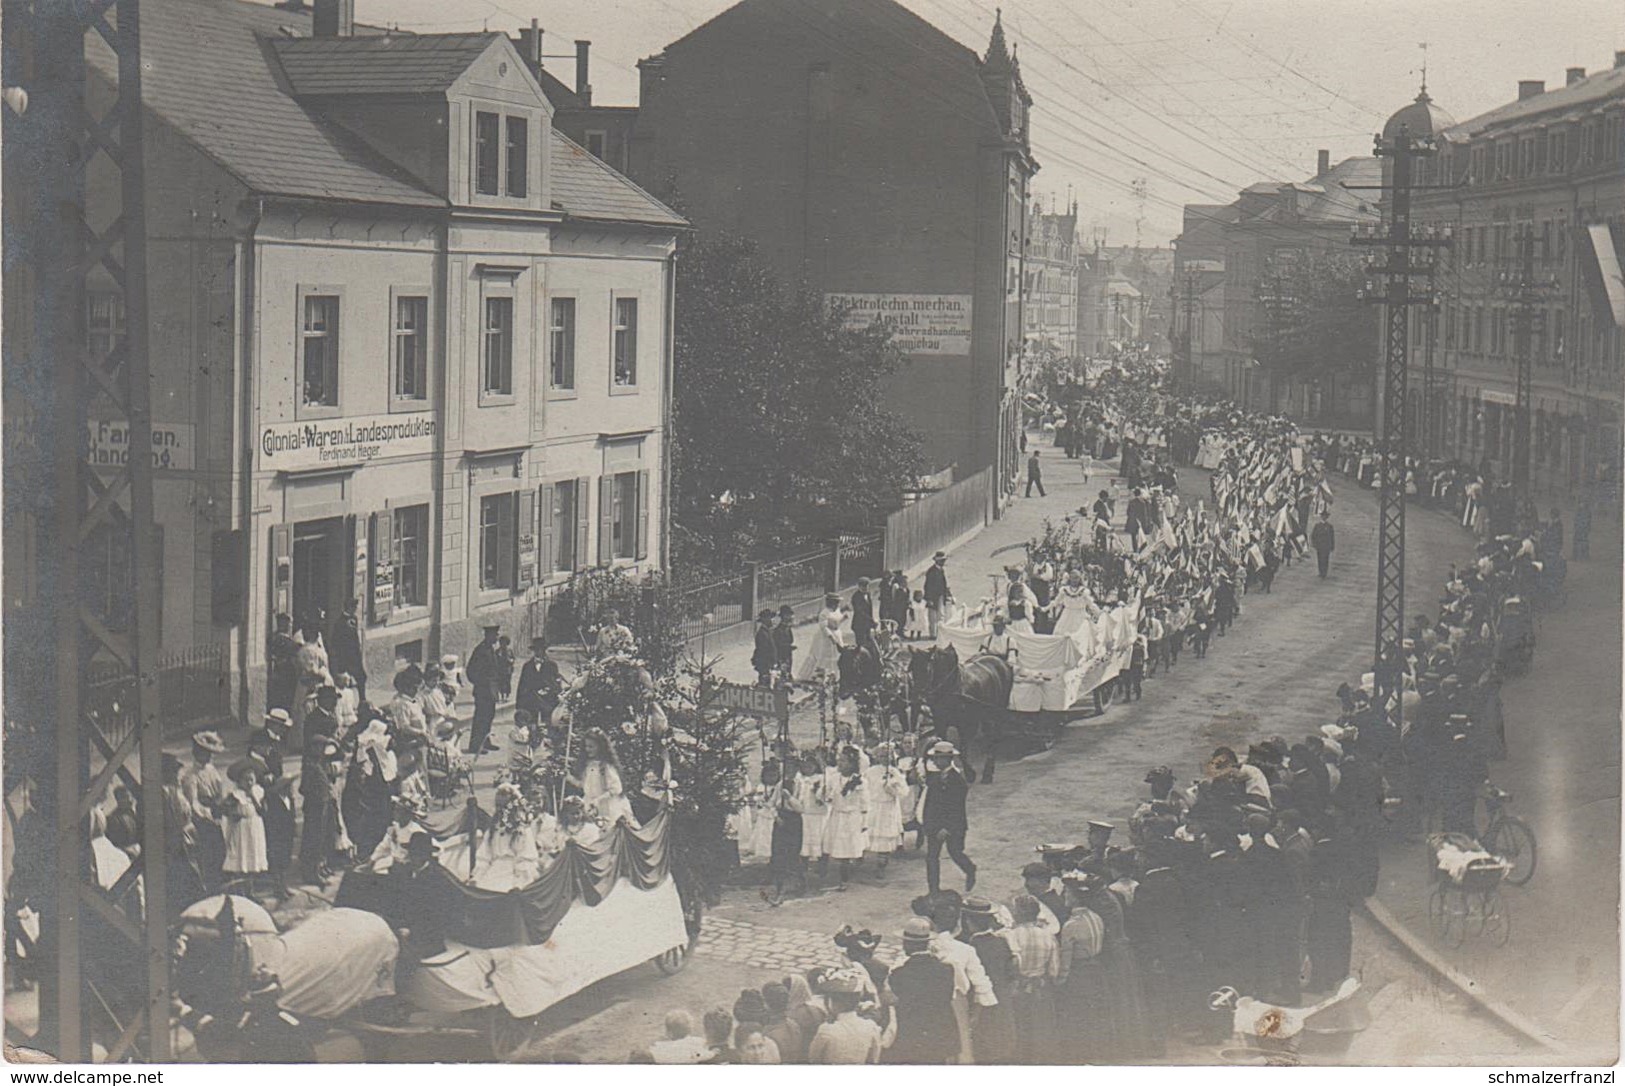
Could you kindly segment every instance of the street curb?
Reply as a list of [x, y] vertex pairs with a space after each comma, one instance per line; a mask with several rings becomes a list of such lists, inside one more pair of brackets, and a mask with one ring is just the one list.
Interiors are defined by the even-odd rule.
[[1362, 908], [1367, 918], [1382, 929], [1422, 965], [1442, 978], [1483, 1011], [1511, 1031], [1545, 1049], [1556, 1050], [1559, 1041], [1536, 1023], [1487, 994], [1479, 984], [1442, 959], [1436, 950], [1415, 935], [1408, 926], [1400, 922], [1385, 905], [1373, 898], [1364, 901]]

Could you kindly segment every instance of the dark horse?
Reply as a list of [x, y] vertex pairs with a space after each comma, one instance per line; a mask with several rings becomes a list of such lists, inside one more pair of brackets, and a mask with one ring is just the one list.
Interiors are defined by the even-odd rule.
[[909, 670], [889, 666], [872, 641], [866, 644], [839, 648], [837, 698], [857, 697], [863, 705], [866, 695], [874, 709], [876, 725], [884, 727], [894, 714], [906, 731], [912, 718], [910, 701], [908, 696]]
[[910, 672], [915, 697], [931, 710], [935, 734], [946, 736], [950, 728], [957, 730], [966, 763], [971, 761], [972, 735], [986, 746], [983, 780], [990, 783], [994, 778], [996, 745], [1007, 709], [1014, 679], [1013, 670], [1007, 661], [994, 654], [977, 654], [962, 666], [955, 648], [949, 646], [913, 650]]

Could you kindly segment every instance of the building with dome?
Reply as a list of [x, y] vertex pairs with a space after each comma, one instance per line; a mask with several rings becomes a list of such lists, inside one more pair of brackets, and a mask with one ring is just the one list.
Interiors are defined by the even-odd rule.
[[[1389, 119], [1385, 136], [1403, 127], [1413, 136], [1433, 136], [1439, 151], [1419, 161], [1412, 210], [1413, 226], [1451, 230], [1455, 244], [1442, 255], [1436, 284], [1442, 303], [1436, 311], [1413, 310], [1410, 325], [1410, 397], [1407, 407], [1412, 435], [1420, 442], [1425, 420], [1430, 454], [1488, 466], [1498, 479], [1511, 475], [1517, 373], [1512, 297], [1502, 274], [1517, 272], [1518, 238], [1526, 230], [1533, 234], [1536, 277], [1554, 282], [1545, 293], [1543, 319], [1532, 334], [1531, 480], [1537, 492], [1571, 492], [1585, 482], [1617, 478], [1620, 459], [1620, 415], [1625, 313], [1625, 183], [1625, 53], [1615, 53], [1613, 67], [1590, 75], [1582, 68], [1568, 68], [1562, 85], [1549, 90], [1541, 80], [1520, 80], [1515, 100], [1458, 123], [1424, 92]], [[1431, 349], [1435, 380], [1424, 396], [1424, 370]]]

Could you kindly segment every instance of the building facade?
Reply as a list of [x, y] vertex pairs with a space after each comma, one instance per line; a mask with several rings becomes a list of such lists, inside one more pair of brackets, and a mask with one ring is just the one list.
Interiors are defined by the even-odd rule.
[[[1350, 234], [1358, 227], [1374, 225], [1380, 219], [1375, 194], [1364, 190], [1381, 182], [1381, 164], [1373, 157], [1352, 157], [1334, 165], [1322, 150], [1314, 177], [1302, 182], [1263, 181], [1248, 187], [1229, 206], [1187, 205], [1180, 263], [1201, 269], [1194, 283], [1204, 317], [1195, 326], [1203, 345], [1197, 376], [1250, 410], [1284, 414], [1307, 423], [1365, 429], [1373, 423], [1374, 386], [1369, 373], [1294, 375], [1271, 372], [1259, 359], [1262, 345], [1270, 338], [1304, 268], [1321, 254], [1350, 253]], [[1222, 275], [1222, 292], [1214, 296], [1211, 275]], [[1209, 302], [1219, 307], [1216, 322], [1205, 319]], [[1184, 291], [1192, 285], [1189, 275], [1176, 289]]]
[[641, 63], [641, 92], [631, 151], [632, 176], [653, 192], [672, 193], [698, 228], [752, 238], [765, 262], [789, 283], [801, 283], [845, 308], [853, 323], [892, 323], [907, 360], [888, 390], [888, 404], [922, 434], [930, 471], [951, 467], [961, 477], [995, 464], [1007, 479], [1019, 468], [1016, 388], [1021, 358], [1029, 181], [1037, 167], [1028, 144], [1028, 96], [997, 20], [983, 57], [890, 0], [743, 0]]
[[1044, 213], [1035, 201], [1029, 216], [1025, 278], [1024, 338], [1028, 351], [1061, 359], [1077, 358], [1077, 318], [1078, 284], [1077, 208], [1075, 201], [1065, 213]]
[[1171, 284], [1171, 324], [1176, 378], [1191, 387], [1218, 393], [1227, 388], [1224, 343], [1226, 228], [1236, 220], [1234, 205], [1185, 205], [1182, 230], [1175, 243]]
[[[228, 0], [150, 0], [142, 6], [155, 446], [162, 571], [162, 654], [168, 658], [222, 648], [242, 712], [262, 709], [266, 643], [282, 615], [297, 625], [335, 621], [351, 598], [359, 602], [367, 673], [384, 683], [399, 662], [467, 652], [483, 624], [502, 623], [519, 642], [543, 587], [588, 567], [654, 568], [663, 551], [673, 258], [681, 218], [551, 129], [552, 107], [516, 50], [502, 34], [398, 35], [353, 28], [346, 3], [317, 3], [330, 33], [313, 38], [311, 12]], [[108, 285], [88, 298], [91, 351], [112, 349], [123, 329], [118, 295]], [[120, 456], [118, 427], [91, 425], [91, 457]], [[27, 581], [8, 572], [7, 608], [27, 607]], [[91, 37], [91, 73], [107, 73], [113, 60]], [[110, 539], [103, 569], [116, 581], [121, 543]]]
[[[1520, 81], [1514, 101], [1457, 124], [1423, 95], [1401, 114], [1433, 129], [1440, 150], [1419, 167], [1422, 188], [1414, 197], [1413, 222], [1450, 233], [1454, 243], [1441, 260], [1437, 284], [1442, 303], [1434, 313], [1411, 314], [1409, 425], [1434, 455], [1487, 464], [1498, 479], [1511, 475], [1516, 416], [1519, 337], [1515, 332], [1516, 286], [1523, 273], [1519, 239], [1528, 234], [1538, 317], [1528, 337], [1531, 366], [1531, 481], [1537, 490], [1563, 491], [1618, 474], [1625, 307], [1620, 271], [1625, 247], [1625, 53], [1615, 53], [1613, 67], [1590, 75], [1582, 68], [1569, 68], [1562, 86], [1548, 90], [1542, 81]], [[1427, 387], [1425, 360], [1432, 349], [1434, 383]]]

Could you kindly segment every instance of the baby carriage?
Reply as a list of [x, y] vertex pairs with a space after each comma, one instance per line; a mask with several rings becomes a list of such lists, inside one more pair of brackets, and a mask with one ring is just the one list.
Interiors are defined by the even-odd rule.
[[1511, 937], [1512, 921], [1499, 890], [1513, 866], [1507, 859], [1491, 854], [1472, 838], [1457, 832], [1429, 835], [1427, 842], [1430, 876], [1434, 883], [1428, 906], [1430, 924], [1443, 942], [1454, 948], [1461, 946], [1469, 935], [1486, 936], [1497, 946], [1505, 946]]

